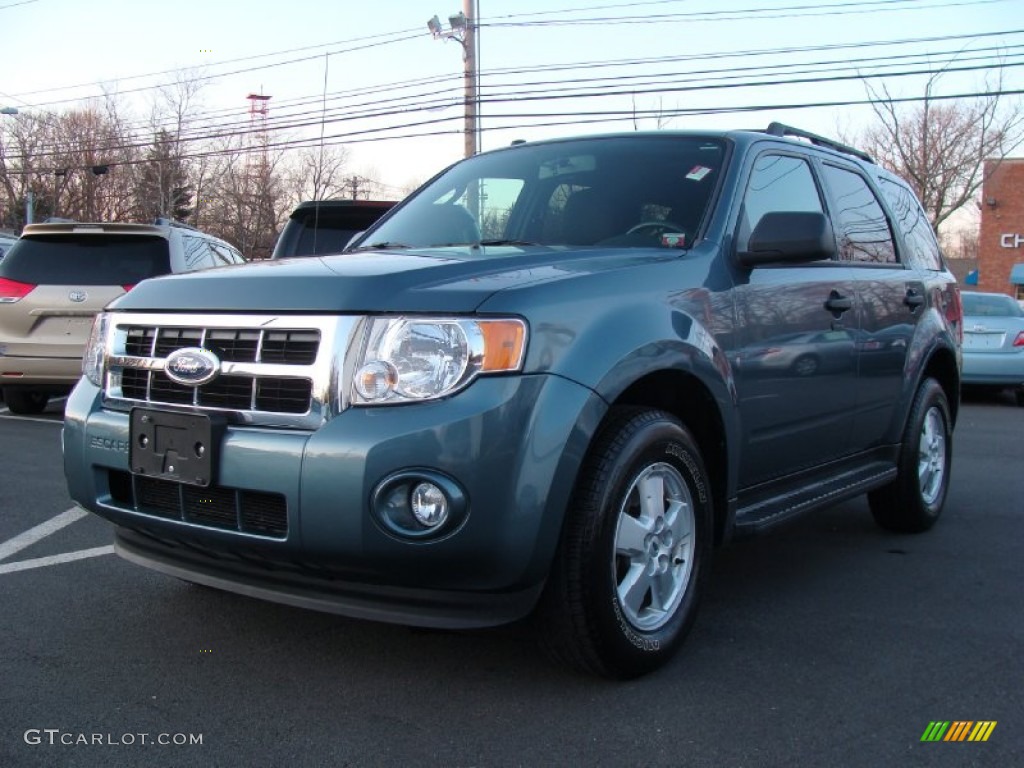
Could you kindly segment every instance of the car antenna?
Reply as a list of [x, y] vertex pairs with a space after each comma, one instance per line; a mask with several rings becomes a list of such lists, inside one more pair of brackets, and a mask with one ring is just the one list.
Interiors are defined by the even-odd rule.
[[[329, 65], [329, 53], [325, 53], [324, 80], [323, 84], [322, 105], [319, 146], [318, 173], [314, 175], [314, 180], [322, 172], [324, 161], [324, 152], [326, 105]], [[317, 241], [322, 192], [314, 187], [314, 196], [315, 200], [313, 238], [312, 251], [313, 255], [317, 255]]]

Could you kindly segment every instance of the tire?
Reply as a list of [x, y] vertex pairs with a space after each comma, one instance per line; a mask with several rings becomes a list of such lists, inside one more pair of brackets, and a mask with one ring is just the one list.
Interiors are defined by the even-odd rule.
[[1018, 407], [1024, 407], [1024, 388], [1018, 388], [1015, 393], [1016, 403]]
[[44, 411], [50, 398], [47, 393], [35, 390], [12, 387], [5, 387], [3, 391], [5, 404], [12, 413], [22, 415], [40, 414]]
[[939, 518], [948, 490], [951, 469], [952, 441], [950, 411], [944, 391], [937, 381], [929, 378], [922, 382], [916, 394], [904, 432], [896, 479], [890, 484], [870, 493], [868, 497], [871, 511], [877, 524], [888, 530], [907, 533], [923, 532], [931, 528]]
[[[679, 648], [692, 625], [710, 565], [712, 518], [710, 485], [700, 453], [688, 430], [673, 416], [657, 410], [615, 409], [598, 435], [585, 462], [568, 511], [559, 551], [537, 612], [541, 643], [555, 659], [579, 670], [613, 678], [630, 679], [652, 671], [666, 663]], [[650, 493], [651, 503], [641, 504], [641, 493]]]

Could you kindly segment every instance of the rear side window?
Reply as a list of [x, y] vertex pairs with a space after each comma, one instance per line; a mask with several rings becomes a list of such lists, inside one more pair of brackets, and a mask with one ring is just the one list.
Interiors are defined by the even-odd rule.
[[900, 229], [904, 233], [908, 251], [906, 259], [907, 263], [915, 268], [938, 271], [942, 270], [940, 250], [930, 223], [918, 200], [911, 190], [901, 184], [880, 177], [879, 184]]
[[837, 232], [841, 260], [854, 262], [891, 264], [898, 261], [887, 218], [873, 191], [859, 174], [834, 166], [826, 164], [823, 171], [832, 197], [833, 207], [833, 222]]
[[119, 285], [134, 284], [148, 278], [166, 274], [170, 271], [168, 243], [164, 238], [144, 236], [110, 236], [89, 234], [81, 236], [44, 236], [21, 238], [0, 263], [0, 276], [24, 283], [50, 285]]

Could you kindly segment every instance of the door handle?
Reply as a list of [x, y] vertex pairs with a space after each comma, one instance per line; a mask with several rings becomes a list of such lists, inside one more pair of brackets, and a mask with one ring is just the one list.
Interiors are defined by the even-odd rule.
[[923, 295], [911, 288], [907, 290], [903, 302], [912, 312], [915, 311], [924, 304], [925, 299]]
[[824, 304], [825, 308], [831, 312], [837, 317], [848, 310], [852, 309], [853, 303], [850, 297], [843, 296], [835, 290], [832, 290], [827, 301]]

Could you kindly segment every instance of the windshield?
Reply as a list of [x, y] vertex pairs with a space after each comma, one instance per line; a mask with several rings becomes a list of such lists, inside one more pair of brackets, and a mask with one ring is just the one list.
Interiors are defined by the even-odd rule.
[[964, 314], [970, 316], [1013, 317], [1024, 317], [1024, 311], [1017, 302], [1007, 295], [988, 295], [964, 292], [962, 296]]
[[356, 247], [441, 247], [450, 245], [501, 244], [555, 246], [684, 248], [691, 246], [704, 220], [722, 168], [725, 147], [721, 141], [697, 137], [639, 135], [634, 137], [594, 138], [517, 147], [474, 157], [454, 166], [418, 192], [386, 221], [366, 233]]

